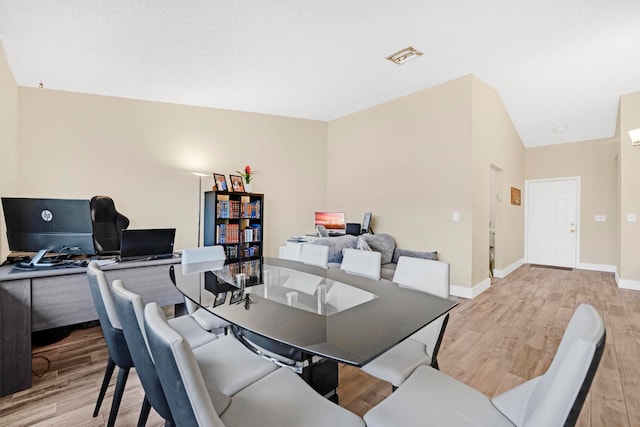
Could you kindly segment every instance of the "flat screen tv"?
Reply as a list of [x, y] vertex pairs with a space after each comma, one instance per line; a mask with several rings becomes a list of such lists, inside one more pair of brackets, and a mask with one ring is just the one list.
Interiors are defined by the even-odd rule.
[[7, 231], [8, 246], [11, 251], [26, 252], [38, 252], [27, 265], [35, 267], [49, 267], [52, 263], [47, 263], [41, 260], [46, 253], [53, 253], [69, 255], [92, 255], [96, 254], [93, 236], [93, 228], [89, 204], [89, 200], [28, 198], [16, 198], [2, 197], [2, 203]]
[[315, 226], [321, 225], [326, 228], [330, 235], [346, 234], [346, 220], [344, 212], [315, 212]]

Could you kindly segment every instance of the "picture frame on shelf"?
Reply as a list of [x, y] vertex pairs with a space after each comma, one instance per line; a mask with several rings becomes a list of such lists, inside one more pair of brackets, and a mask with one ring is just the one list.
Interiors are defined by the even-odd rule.
[[241, 289], [237, 289], [232, 291], [230, 300], [229, 304], [236, 304], [242, 301], [244, 297], [244, 291], [240, 290]]
[[213, 307], [216, 307], [225, 303], [226, 301], [227, 296], [227, 292], [226, 291], [224, 292], [220, 292], [217, 294], [213, 304]]
[[229, 191], [229, 187], [227, 183], [225, 175], [221, 174], [213, 173], [213, 176], [215, 184], [215, 190], [218, 191]]
[[233, 192], [245, 192], [245, 190], [242, 177], [238, 175], [231, 175], [230, 173], [231, 188]]

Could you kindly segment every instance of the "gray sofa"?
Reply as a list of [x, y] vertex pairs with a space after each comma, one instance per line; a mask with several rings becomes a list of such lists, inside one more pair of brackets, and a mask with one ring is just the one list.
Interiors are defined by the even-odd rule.
[[407, 256], [411, 257], [435, 260], [437, 259], [437, 251], [426, 252], [402, 249], [396, 247], [395, 241], [392, 236], [383, 233], [381, 234], [365, 234], [358, 236], [347, 235], [343, 236], [322, 238], [317, 239], [312, 243], [320, 245], [324, 245], [329, 247], [329, 267], [339, 267], [342, 260], [342, 251], [346, 248], [352, 248], [377, 251], [381, 253], [381, 277], [385, 279], [392, 280], [400, 256]]

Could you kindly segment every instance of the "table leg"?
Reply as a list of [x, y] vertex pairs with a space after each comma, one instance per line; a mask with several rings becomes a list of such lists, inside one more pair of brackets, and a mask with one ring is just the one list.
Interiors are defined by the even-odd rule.
[[304, 368], [301, 376], [315, 391], [337, 404], [339, 403], [339, 397], [337, 393], [338, 383], [338, 362], [326, 359], [323, 359], [317, 362], [312, 363]]

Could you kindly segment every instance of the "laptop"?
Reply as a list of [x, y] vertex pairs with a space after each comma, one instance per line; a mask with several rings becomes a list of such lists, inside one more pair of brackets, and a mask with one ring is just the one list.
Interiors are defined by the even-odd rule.
[[174, 243], [176, 228], [170, 228], [168, 229], [128, 229], [122, 230], [120, 245], [120, 261], [145, 260], [169, 258], [173, 257]]

